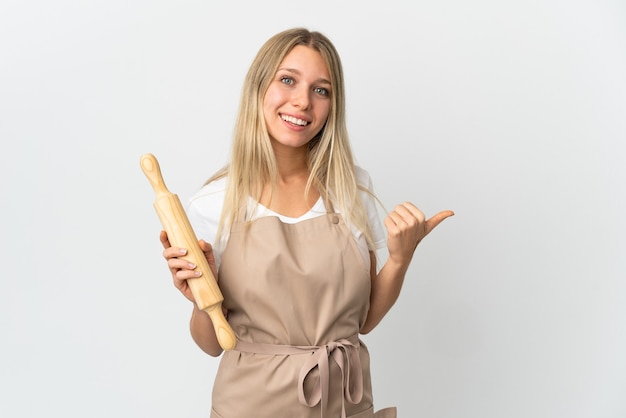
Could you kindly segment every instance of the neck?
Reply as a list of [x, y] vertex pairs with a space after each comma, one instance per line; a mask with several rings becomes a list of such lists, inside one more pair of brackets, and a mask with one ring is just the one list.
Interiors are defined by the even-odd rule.
[[284, 146], [273, 142], [273, 146], [278, 170], [278, 177], [275, 185], [265, 184], [259, 202], [275, 212], [291, 217], [298, 217], [307, 212], [315, 203], [319, 197], [319, 193], [314, 187], [305, 195], [305, 190], [309, 175], [309, 170], [307, 166], [308, 148], [305, 146], [297, 148]]
[[289, 182], [302, 177], [308, 178], [308, 168], [307, 163], [308, 151], [306, 145], [298, 148], [288, 147], [283, 146], [274, 143], [273, 146], [278, 172], [278, 182]]

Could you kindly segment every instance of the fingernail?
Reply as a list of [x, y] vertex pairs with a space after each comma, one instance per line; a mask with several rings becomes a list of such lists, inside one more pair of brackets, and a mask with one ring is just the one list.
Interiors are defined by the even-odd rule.
[[196, 267], [196, 264], [192, 263], [188, 263], [188, 268], [193, 269], [197, 268]]
[[179, 252], [181, 255], [185, 255], [187, 252], [187, 250], [182, 248], [180, 250], [179, 248]]
[[197, 278], [198, 277], [202, 275], [202, 272], [200, 271], [195, 271], [194, 274]]

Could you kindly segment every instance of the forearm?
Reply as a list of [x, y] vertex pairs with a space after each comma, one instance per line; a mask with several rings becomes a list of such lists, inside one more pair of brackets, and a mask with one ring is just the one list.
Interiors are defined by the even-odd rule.
[[193, 339], [196, 343], [203, 351], [212, 356], [219, 356], [223, 351], [217, 339], [212, 322], [209, 316], [206, 312], [202, 311], [194, 303], [194, 307], [190, 321], [190, 331]]
[[[374, 274], [371, 285], [370, 306], [366, 320], [361, 330], [361, 334], [367, 334], [376, 327], [398, 299], [409, 263], [396, 263], [391, 260], [387, 261], [378, 274]], [[375, 269], [375, 265], [371, 268]]]

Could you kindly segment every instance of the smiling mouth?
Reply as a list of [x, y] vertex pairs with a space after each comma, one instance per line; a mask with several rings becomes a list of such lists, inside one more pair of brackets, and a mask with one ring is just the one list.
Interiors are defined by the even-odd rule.
[[307, 126], [310, 122], [291, 116], [281, 114], [280, 116], [282, 120], [283, 120], [292, 124], [300, 126]]

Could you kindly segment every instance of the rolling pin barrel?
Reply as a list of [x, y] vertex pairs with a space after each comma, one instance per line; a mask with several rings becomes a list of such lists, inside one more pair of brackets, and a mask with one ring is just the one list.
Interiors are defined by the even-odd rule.
[[151, 154], [144, 154], [140, 160], [141, 168], [153, 187], [155, 194], [154, 206], [163, 228], [166, 232], [171, 245], [187, 249], [187, 255], [181, 258], [197, 265], [196, 270], [202, 272], [202, 276], [187, 280], [198, 308], [206, 312], [211, 318], [220, 346], [227, 351], [233, 349], [236, 343], [236, 338], [222, 311], [223, 296], [214, 277], [187, 216], [177, 195], [171, 193], [167, 188], [162, 177], [159, 164], [155, 156]]

